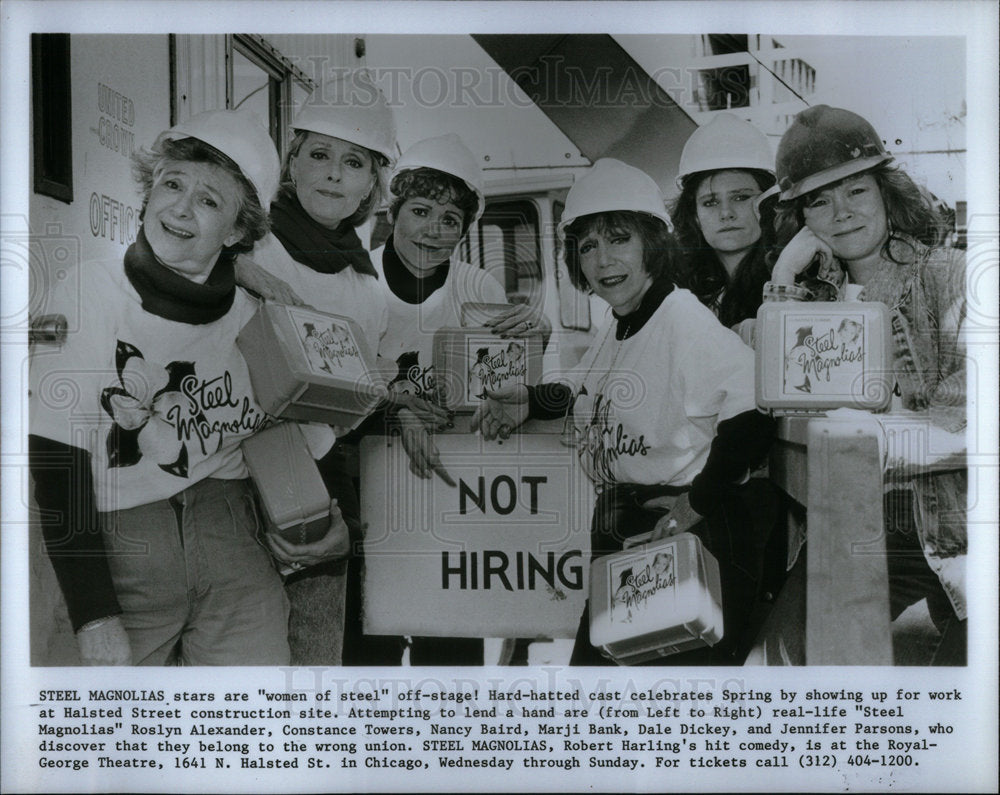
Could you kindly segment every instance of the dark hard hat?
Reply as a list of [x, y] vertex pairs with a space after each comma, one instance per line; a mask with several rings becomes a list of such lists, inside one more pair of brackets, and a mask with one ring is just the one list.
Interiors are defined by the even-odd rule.
[[892, 161], [894, 157], [887, 152], [881, 139], [871, 125], [862, 117], [850, 111], [819, 104], [801, 111], [783, 135], [777, 151], [776, 173], [783, 203], [852, 175]]

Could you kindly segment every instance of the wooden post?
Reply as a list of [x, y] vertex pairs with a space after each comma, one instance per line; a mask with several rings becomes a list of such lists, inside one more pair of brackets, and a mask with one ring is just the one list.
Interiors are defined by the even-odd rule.
[[878, 444], [870, 424], [815, 419], [808, 424], [808, 515], [806, 637], [806, 661], [808, 665], [891, 665], [893, 661], [889, 611], [888, 582], [883, 525], [882, 473]]

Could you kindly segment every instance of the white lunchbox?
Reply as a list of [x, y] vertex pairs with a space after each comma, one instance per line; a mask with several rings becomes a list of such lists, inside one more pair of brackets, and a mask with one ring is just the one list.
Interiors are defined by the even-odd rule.
[[597, 558], [591, 564], [590, 591], [590, 642], [606, 656], [622, 665], [635, 664], [718, 643], [723, 635], [722, 599], [718, 563], [697, 537], [689, 533], [680, 534], [653, 542], [640, 543], [617, 553]]
[[443, 328], [434, 333], [433, 356], [436, 389], [439, 402], [446, 409], [460, 413], [473, 413], [485, 398], [485, 389], [498, 389], [515, 384], [536, 385], [541, 377], [542, 351], [542, 334], [536, 331], [524, 336], [504, 339], [491, 333], [487, 327]]
[[756, 369], [756, 402], [761, 409], [776, 415], [815, 414], [842, 407], [878, 411], [889, 406], [894, 380], [892, 369], [891, 338], [888, 308], [880, 302], [768, 302], [761, 305], [757, 318]]
[[248, 367], [255, 397], [263, 409], [272, 415], [288, 419], [320, 422], [350, 429], [358, 426], [387, 394], [383, 379], [374, 366], [375, 360], [359, 327], [352, 319], [311, 309], [269, 303], [263, 305], [241, 331], [237, 341]]
[[298, 425], [292, 422], [283, 422], [268, 428], [244, 440], [241, 446], [245, 461], [258, 493], [268, 532], [275, 533], [296, 544], [312, 543], [324, 537], [328, 529], [330, 498], [318, 469]]

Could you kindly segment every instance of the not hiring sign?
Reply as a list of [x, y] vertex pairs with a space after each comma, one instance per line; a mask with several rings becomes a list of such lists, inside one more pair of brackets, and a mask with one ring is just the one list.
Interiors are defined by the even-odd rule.
[[470, 434], [444, 434], [435, 437], [443, 465], [457, 484], [451, 487], [438, 476], [426, 481], [410, 473], [408, 457], [399, 438], [369, 437], [362, 442], [361, 507], [365, 530], [365, 632], [372, 634], [490, 637], [574, 637], [586, 595], [589, 560], [589, 529], [594, 499], [593, 489], [578, 464], [575, 449], [564, 446], [555, 433], [523, 433], [504, 442], [489, 442]]

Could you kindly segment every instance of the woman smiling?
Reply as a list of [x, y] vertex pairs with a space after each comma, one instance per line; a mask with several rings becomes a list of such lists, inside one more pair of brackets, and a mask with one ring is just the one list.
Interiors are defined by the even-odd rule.
[[[143, 224], [121, 262], [90, 263], [78, 271], [79, 295], [62, 283], [48, 294], [46, 311], [71, 314], [86, 306], [78, 328], [59, 349], [36, 349], [32, 361], [30, 461], [48, 551], [63, 592], [84, 662], [95, 664], [279, 665], [288, 663], [287, 604], [280, 581], [256, 536], [260, 525], [239, 442], [271, 420], [254, 400], [247, 365], [235, 344], [239, 331], [258, 308], [254, 300], [235, 285], [233, 258], [267, 233], [265, 208], [277, 184], [278, 163], [268, 133], [251, 113], [218, 111], [202, 114], [161, 134], [151, 149], [135, 155], [135, 172], [144, 194]], [[334, 504], [327, 541], [345, 553], [348, 529]]]
[[[269, 207], [272, 232], [254, 247], [251, 259], [242, 256], [238, 262], [239, 282], [268, 299], [288, 303], [307, 303], [322, 311], [349, 317], [359, 325], [372, 351], [377, 350], [387, 324], [386, 306], [369, 254], [355, 230], [369, 220], [385, 196], [385, 173], [396, 152], [396, 129], [392, 110], [366, 72], [354, 71], [323, 81], [302, 105], [292, 124], [293, 137], [282, 165], [279, 193]], [[296, 545], [277, 539], [274, 552], [281, 561], [299, 569], [285, 578], [291, 604], [289, 635], [294, 665], [332, 665], [341, 662], [343, 642], [340, 621], [344, 600], [345, 579], [338, 550], [321, 541], [306, 545]], [[356, 445], [343, 441], [343, 429], [337, 429], [338, 445], [320, 464], [328, 488], [334, 493], [356, 541], [360, 538], [360, 508], [354, 481], [358, 470]]]
[[[821, 105], [801, 111], [783, 137], [778, 150], [777, 171], [781, 194], [778, 215], [779, 233], [789, 240], [774, 264], [772, 279], [764, 288], [764, 300], [876, 300], [889, 307], [893, 336], [894, 409], [914, 411], [939, 433], [953, 434], [960, 449], [965, 425], [966, 370], [962, 336], [965, 317], [965, 267], [963, 251], [936, 247], [941, 222], [921, 190], [893, 161], [873, 127], [862, 117], [843, 109]], [[924, 598], [941, 636], [933, 663], [964, 663], [966, 651], [965, 561], [967, 550], [966, 504], [967, 471], [935, 472], [888, 483], [885, 500], [891, 617], [895, 618], [908, 606]], [[926, 451], [915, 448], [906, 464], [921, 467]]]
[[[574, 427], [581, 464], [598, 491], [591, 530], [591, 550], [595, 558], [620, 550], [625, 539], [652, 530], [657, 537], [691, 530], [719, 559], [726, 638], [715, 648], [672, 657], [670, 662], [737, 664], [745, 657], [751, 637], [750, 614], [762, 593], [764, 550], [775, 517], [766, 482], [748, 476], [766, 453], [773, 433], [773, 421], [755, 410], [752, 352], [692, 294], [671, 282], [673, 247], [668, 218], [659, 189], [648, 175], [617, 160], [602, 159], [574, 184], [568, 195], [559, 233], [565, 242], [566, 265], [573, 283], [594, 293], [610, 305], [608, 322], [566, 382], [493, 390], [472, 421], [487, 439], [508, 437], [526, 418], [563, 418]], [[607, 664], [589, 643], [589, 608], [582, 619], [571, 664]]]

